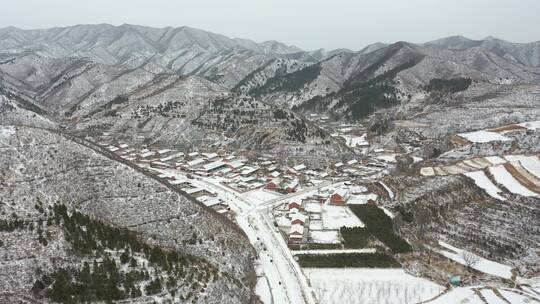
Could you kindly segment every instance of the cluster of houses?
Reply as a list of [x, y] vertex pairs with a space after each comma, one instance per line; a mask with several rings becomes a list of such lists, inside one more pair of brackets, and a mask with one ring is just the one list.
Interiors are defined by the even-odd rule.
[[327, 208], [342, 207], [347, 208], [347, 200], [349, 195], [346, 189], [336, 189], [331, 193], [326, 192], [320, 193], [315, 193], [299, 201], [291, 201], [275, 208], [273, 213], [277, 225], [286, 236], [289, 246], [296, 247], [302, 244], [306, 244], [314, 241], [310, 236], [315, 231], [325, 230], [322, 223]]

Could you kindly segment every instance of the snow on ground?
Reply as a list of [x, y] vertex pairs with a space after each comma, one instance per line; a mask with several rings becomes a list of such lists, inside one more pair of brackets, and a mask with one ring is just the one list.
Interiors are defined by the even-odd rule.
[[473, 168], [481, 169], [485, 169], [483, 168], [487, 167], [482, 164], [480, 164], [472, 160], [464, 160], [463, 163]]
[[348, 207], [344, 206], [340, 206], [324, 205], [322, 212], [322, 220], [324, 229], [338, 229], [343, 226], [348, 227], [363, 227], [365, 226], [352, 212]]
[[[515, 304], [540, 303], [540, 301], [537, 294], [524, 292], [524, 290], [496, 288], [503, 298], [499, 296], [494, 292], [492, 287], [480, 286], [473, 286], [469, 287], [461, 287], [455, 288], [431, 301], [424, 302], [427, 304], [465, 304], [463, 303], [472, 304], [509, 304], [507, 303]], [[484, 297], [485, 301], [481, 299], [479, 295], [475, 292], [475, 288]]]
[[387, 191], [390, 198], [391, 199], [395, 198], [394, 197], [394, 193], [393, 192], [384, 182], [380, 181], [379, 182], [385, 189]]
[[340, 243], [341, 241], [339, 236], [339, 232], [336, 230], [310, 230], [310, 233], [309, 233], [313, 243], [335, 244]]
[[[518, 293], [507, 290], [499, 289], [499, 291], [503, 297], [509, 301], [510, 303], [515, 304], [540, 303], [540, 301], [532, 301], [530, 297], [522, 295]], [[534, 296], [536, 295], [532, 294], [530, 295]], [[537, 295], [535, 297], [539, 298]], [[516, 292], [520, 292], [519, 290]]]
[[396, 158], [397, 154], [380, 154], [382, 155], [377, 155], [376, 158], [382, 161], [383, 161], [387, 162], [392, 163], [396, 162]]
[[498, 193], [502, 193], [502, 191], [487, 177], [483, 171], [475, 171], [473, 172], [464, 173], [464, 175], [470, 178], [474, 181], [476, 185], [484, 190], [491, 196], [494, 198], [505, 201], [506, 199]]
[[304, 207], [305, 211], [309, 213], [320, 213], [322, 209], [322, 207], [320, 203], [316, 202], [307, 202]]
[[459, 136], [468, 140], [471, 142], [476, 143], [485, 143], [495, 141], [510, 141], [511, 139], [498, 133], [482, 130], [478, 131], [470, 132], [466, 133], [462, 133], [458, 134]]
[[292, 251], [293, 255], [312, 254], [322, 254], [320, 255], [334, 254], [341, 253], [339, 254], [348, 253], [376, 253], [377, 250], [374, 248], [362, 248], [358, 249], [324, 249], [302, 250], [294, 250]]
[[[479, 260], [477, 264], [472, 266], [472, 268], [485, 273], [504, 278], [509, 279], [512, 277], [512, 272], [511, 274], [512, 267], [489, 260], [483, 258], [478, 256]], [[448, 250], [436, 250], [440, 253], [448, 258], [453, 260], [463, 265], [467, 265], [462, 256], [465, 251], [463, 250], [452, 246], [440, 240], [438, 244]]]
[[383, 210], [386, 215], [391, 218], [394, 218], [395, 216], [391, 211], [384, 207], [380, 206], [378, 207]]
[[508, 161], [503, 158], [498, 156], [488, 156], [483, 158], [489, 162], [494, 165], [498, 165], [503, 164], [507, 162]]
[[258, 189], [256, 190], [250, 191], [243, 194], [241, 195], [244, 197], [253, 201], [258, 201], [262, 202], [278, 198], [282, 195], [274, 191], [270, 191], [265, 189]]
[[520, 162], [522, 167], [524, 168], [530, 173], [540, 179], [540, 160], [535, 156], [514, 155], [510, 155], [505, 157], [508, 161], [518, 161]]
[[530, 130], [535, 130], [540, 129], [540, 121], [532, 121], [530, 122], [526, 122], [518, 124], [518, 125], [526, 128]]
[[304, 271], [314, 288], [314, 292], [320, 303], [329, 304], [400, 304], [415, 303], [432, 298], [441, 292], [443, 287], [424, 279], [418, 278], [408, 274], [403, 269], [380, 269], [352, 268], [337, 269], [329, 268], [322, 269], [318, 268], [306, 268]]
[[502, 185], [511, 192], [520, 195], [532, 197], [537, 197], [539, 196], [522, 185], [508, 172], [504, 166], [498, 165], [499, 166], [490, 167], [489, 169], [490, 173], [494, 176], [496, 182]]
[[269, 285], [266, 277], [259, 277], [257, 281], [255, 289], [255, 293], [260, 297], [261, 301], [265, 304], [272, 304], [272, 298]]
[[424, 167], [420, 169], [420, 174], [424, 176], [431, 176], [435, 175], [434, 169], [431, 167]]
[[348, 201], [347, 199], [347, 204], [353, 205], [356, 204], [366, 204], [370, 199], [375, 201], [377, 199], [378, 195], [374, 193], [369, 193], [367, 194], [362, 194], [354, 195], [350, 195]]
[[6, 138], [10, 137], [15, 134], [16, 131], [14, 126], [1, 126], [0, 129], [0, 137], [6, 137]]
[[499, 297], [495, 294], [493, 290], [489, 289], [482, 289], [480, 292], [488, 303], [491, 304], [508, 304], [505, 302]]
[[431, 301], [425, 302], [431, 304], [459, 304], [463, 303], [472, 304], [487, 304], [481, 300], [470, 287], [458, 287], [460, 288], [455, 288], [441, 296]]
[[346, 145], [350, 147], [353, 147], [369, 146], [369, 144], [366, 139], [367, 134], [363, 134], [362, 136], [355, 136], [345, 135], [341, 135], [341, 137], [345, 139]]

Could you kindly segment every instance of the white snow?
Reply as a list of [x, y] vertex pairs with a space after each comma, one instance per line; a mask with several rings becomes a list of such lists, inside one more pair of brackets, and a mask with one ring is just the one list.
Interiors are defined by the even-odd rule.
[[374, 193], [366, 193], [368, 194], [364, 194], [350, 195], [348, 200], [347, 203], [348, 204], [354, 205], [355, 204], [366, 204], [370, 199], [375, 201], [377, 199], [378, 195]]
[[248, 199], [261, 202], [279, 198], [281, 195], [278, 193], [274, 191], [270, 191], [265, 189], [259, 189], [251, 191], [250, 191], [243, 194], [241, 196]]
[[462, 133], [458, 134], [459, 136], [464, 138], [474, 143], [485, 143], [495, 141], [510, 141], [511, 139], [498, 133], [482, 130], [478, 131], [470, 132], [466, 133]]
[[491, 163], [493, 165], [498, 165], [503, 164], [507, 162], [504, 158], [497, 156], [486, 156], [488, 157], [484, 157], [484, 159]]
[[383, 161], [387, 162], [392, 163], [396, 162], [396, 158], [397, 154], [380, 154], [382, 155], [377, 155], [376, 158], [382, 161]]
[[540, 160], [535, 156], [514, 155], [510, 155], [505, 157], [508, 161], [519, 161], [521, 164], [523, 168], [524, 168], [530, 173], [540, 179]]
[[354, 147], [369, 146], [369, 144], [366, 139], [367, 134], [363, 134], [362, 136], [355, 136], [345, 135], [341, 135], [342, 138], [344, 138], [347, 146], [354, 148]]
[[[537, 301], [531, 300], [531, 297], [522, 295], [520, 294], [525, 292], [522, 290], [515, 290], [482, 286], [472, 286], [468, 287], [461, 287], [455, 288], [431, 301], [424, 302], [427, 304], [465, 304], [463, 303], [472, 304], [508, 304], [502, 298], [496, 295], [492, 289], [494, 288], [498, 290], [502, 296], [512, 304], [516, 304], [537, 303]], [[486, 301], [483, 301], [475, 292], [476, 288], [482, 295]], [[534, 294], [530, 294], [533, 298], [538, 298], [538, 296]]]
[[310, 230], [310, 237], [312, 238], [312, 242], [314, 243], [318, 243], [331, 244], [340, 243], [339, 231], [335, 230]]
[[255, 289], [256, 294], [259, 295], [261, 301], [265, 304], [272, 304], [272, 296], [271, 294], [269, 285], [266, 277], [259, 277], [257, 281]]
[[16, 133], [16, 130], [14, 126], [1, 126], [0, 129], [0, 137], [6, 137], [6, 138], [10, 137]]
[[470, 178], [474, 181], [476, 185], [484, 190], [491, 196], [494, 198], [505, 201], [506, 199], [498, 193], [502, 193], [502, 191], [487, 177], [483, 171], [475, 171], [473, 172], [464, 173], [464, 175]]
[[[512, 272], [511, 274], [512, 267], [489, 260], [483, 258], [478, 256], [479, 260], [477, 264], [470, 266], [479, 271], [496, 276], [508, 279], [512, 278]], [[436, 250], [440, 253], [448, 258], [453, 260], [463, 265], [467, 265], [462, 256], [466, 251], [450, 245], [440, 240], [438, 244], [448, 250]]]
[[338, 229], [343, 226], [348, 227], [363, 227], [365, 226], [352, 212], [347, 206], [341, 206], [323, 205], [322, 216], [323, 227], [326, 229]]
[[386, 215], [391, 218], [394, 218], [395, 216], [391, 211], [384, 207], [380, 206], [378, 207], [383, 210]]
[[385, 189], [387, 191], [390, 198], [390, 199], [394, 199], [394, 194], [393, 192], [384, 182], [380, 181], [379, 182]]
[[376, 248], [361, 248], [357, 249], [324, 249], [302, 250], [293, 250], [293, 255], [312, 254], [317, 254], [324, 255], [333, 254], [354, 253], [376, 253]]
[[329, 304], [402, 304], [415, 303], [429, 299], [440, 293], [443, 289], [443, 287], [424, 279], [415, 277], [408, 274], [402, 269], [376, 269], [354, 268], [337, 269], [329, 268], [325, 269], [309, 268], [303, 269], [314, 289], [314, 292], [320, 303]]
[[536, 130], [540, 129], [540, 121], [532, 121], [530, 122], [526, 122], [518, 124], [518, 125], [526, 128], [530, 130]]
[[490, 173], [494, 176], [496, 182], [502, 185], [511, 192], [520, 195], [532, 197], [537, 197], [539, 196], [522, 185], [508, 172], [504, 166], [498, 165], [499, 166], [490, 167], [489, 169]]
[[420, 169], [420, 174], [424, 176], [431, 176], [435, 175], [434, 169], [431, 167], [424, 167]]
[[309, 213], [319, 213], [322, 211], [322, 207], [320, 203], [314, 202], [307, 202], [304, 207], [305, 211]]
[[480, 291], [481, 293], [489, 304], [508, 304], [504, 301], [494, 293], [494, 291], [490, 289], [483, 289]]
[[458, 287], [460, 288], [455, 288], [441, 296], [431, 301], [425, 302], [431, 304], [466, 304], [464, 303], [471, 304], [487, 304], [481, 300], [470, 287]]

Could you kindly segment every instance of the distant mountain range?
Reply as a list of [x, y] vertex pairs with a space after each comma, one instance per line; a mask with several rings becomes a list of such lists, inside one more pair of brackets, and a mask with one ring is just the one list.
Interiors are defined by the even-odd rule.
[[[324, 142], [319, 131], [271, 120], [274, 109], [293, 110], [286, 116], [296, 122], [298, 114], [327, 114], [335, 119], [354, 120], [362, 119], [377, 111], [388, 109], [408, 118], [437, 103], [438, 110], [470, 100], [501, 98], [540, 83], [540, 42], [526, 43], [512, 43], [490, 37], [483, 40], [472, 40], [458, 35], [421, 44], [398, 42], [390, 44], [376, 43], [358, 51], [342, 49], [306, 51], [274, 41], [259, 43], [243, 39], [232, 39], [221, 35], [187, 27], [171, 28], [153, 28], [134, 25], [115, 26], [100, 24], [38, 30], [23, 30], [12, 27], [0, 29], [0, 65], [1, 89], [11, 95], [10, 103], [18, 102], [21, 109], [38, 109], [45, 121], [56, 121], [80, 130], [123, 130], [127, 136], [144, 133], [155, 140], [178, 143], [185, 141], [188, 133], [191, 141], [204, 141], [209, 143], [225, 136], [242, 136], [242, 143], [265, 142], [258, 147], [275, 148], [283, 139]], [[227, 100], [232, 108], [226, 111], [233, 128], [222, 121], [224, 114], [208, 115], [216, 110], [214, 100]], [[262, 120], [246, 119], [243, 99], [249, 100]], [[246, 135], [259, 136], [266, 140], [246, 139]], [[255, 128], [261, 132], [237, 132], [242, 129], [251, 130]], [[219, 111], [225, 110], [220, 103]]]

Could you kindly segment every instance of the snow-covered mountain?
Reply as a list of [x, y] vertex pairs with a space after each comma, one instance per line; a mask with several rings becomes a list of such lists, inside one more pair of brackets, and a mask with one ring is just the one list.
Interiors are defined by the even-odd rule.
[[66, 57], [87, 57], [96, 62], [108, 65], [125, 65], [132, 68], [140, 67], [156, 73], [163, 72], [185, 75], [198, 75], [212, 80], [227, 87], [232, 87], [246, 75], [273, 58], [303, 52], [299, 48], [274, 41], [259, 43], [244, 39], [232, 39], [225, 36], [187, 27], [171, 28], [153, 28], [126, 24], [118, 26], [101, 24], [97, 25], [80, 25], [69, 27], [38, 30], [24, 30], [12, 27], [0, 29], [0, 52], [7, 53], [33, 52], [40, 55], [59, 58]]

